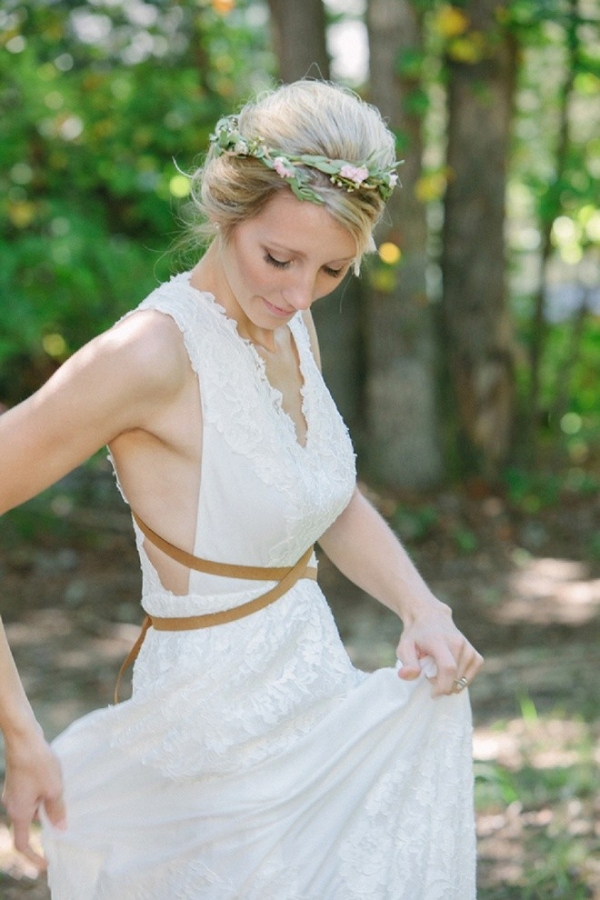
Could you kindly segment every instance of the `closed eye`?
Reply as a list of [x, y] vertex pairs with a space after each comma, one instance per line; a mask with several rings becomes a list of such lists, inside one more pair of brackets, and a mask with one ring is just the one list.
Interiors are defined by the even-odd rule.
[[[263, 258], [265, 262], [274, 267], [280, 269], [285, 269], [289, 268], [291, 264], [291, 260], [279, 260], [270, 253], [266, 251]], [[344, 272], [346, 267], [344, 266], [338, 269], [327, 266], [323, 266], [323, 270], [329, 277], [337, 279], [341, 277]]]
[[270, 265], [274, 266], [275, 268], [284, 269], [290, 266], [290, 261], [286, 261], [280, 260], [274, 257], [267, 251], [264, 256], [264, 260]]

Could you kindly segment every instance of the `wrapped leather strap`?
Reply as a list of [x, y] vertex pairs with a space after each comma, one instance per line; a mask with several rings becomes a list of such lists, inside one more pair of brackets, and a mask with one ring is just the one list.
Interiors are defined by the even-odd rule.
[[317, 579], [317, 568], [307, 566], [314, 549], [311, 545], [293, 567], [257, 567], [218, 563], [193, 556], [165, 540], [145, 524], [134, 512], [134, 520], [146, 538], [168, 556], [188, 568], [211, 574], [247, 580], [278, 581], [275, 586], [251, 601], [229, 609], [213, 613], [179, 617], [161, 617], [146, 615], [140, 633], [118, 673], [114, 696], [115, 704], [119, 702], [119, 688], [122, 677], [127, 668], [134, 662], [138, 655], [148, 629], [152, 626], [157, 630], [171, 631], [195, 630], [236, 621], [266, 607], [281, 597], [302, 578]]
[[286, 570], [286, 575], [271, 589], [251, 601], [229, 609], [217, 612], [184, 617], [164, 617], [150, 616], [153, 627], [158, 630], [169, 631], [187, 630], [201, 628], [205, 628], [234, 621], [249, 615], [269, 605], [282, 596], [301, 578], [311, 578], [316, 581], [316, 569], [307, 565], [313, 551], [311, 546], [294, 566]]
[[140, 530], [149, 541], [169, 557], [187, 568], [209, 574], [247, 580], [271, 581], [278, 581], [284, 578], [289, 572], [291, 567], [259, 567], [216, 562], [197, 557], [173, 545], [154, 531], [132, 511], [132, 516]]

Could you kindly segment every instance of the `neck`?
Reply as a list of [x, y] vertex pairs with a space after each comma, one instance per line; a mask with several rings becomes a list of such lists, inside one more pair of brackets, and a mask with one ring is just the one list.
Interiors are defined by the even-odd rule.
[[217, 301], [225, 310], [228, 316], [236, 322], [238, 331], [241, 337], [248, 340], [260, 349], [271, 353], [277, 350], [276, 330], [260, 328], [250, 321], [241, 308], [231, 287], [228, 279], [222, 253], [222, 245], [218, 236], [192, 271], [191, 284], [198, 289], [212, 293]]

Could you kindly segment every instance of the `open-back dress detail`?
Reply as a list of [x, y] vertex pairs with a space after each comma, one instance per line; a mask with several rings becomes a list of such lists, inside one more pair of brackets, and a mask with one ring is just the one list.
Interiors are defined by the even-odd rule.
[[[201, 630], [170, 632], [149, 630], [134, 668], [132, 699], [94, 712], [73, 723], [53, 744], [64, 770], [68, 827], [63, 833], [43, 823], [53, 900], [471, 900], [475, 897], [470, 708], [467, 692], [432, 700], [426, 677], [405, 683], [391, 667], [367, 674], [353, 667], [341, 642], [328, 605], [316, 581], [302, 580], [272, 605], [238, 621]], [[306, 443], [300, 445], [293, 423], [267, 379], [260, 356], [212, 296], [193, 289], [187, 272], [155, 290], [138, 308], [157, 310], [175, 319], [201, 387], [203, 449], [194, 555], [215, 561], [260, 566], [291, 566], [331, 525], [349, 502], [355, 485], [354, 456], [349, 437], [312, 357], [309, 336], [299, 313], [289, 322], [301, 365]], [[188, 594], [179, 596], [164, 588], [145, 551], [140, 531], [135, 527], [143, 575], [142, 607], [156, 616], [189, 616], [227, 609], [249, 601], [272, 585], [191, 572]]]

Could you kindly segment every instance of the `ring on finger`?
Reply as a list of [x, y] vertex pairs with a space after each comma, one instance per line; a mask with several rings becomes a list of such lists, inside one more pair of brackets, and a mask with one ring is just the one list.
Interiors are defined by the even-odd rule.
[[468, 680], [464, 677], [459, 678], [461, 679], [456, 679], [454, 682], [456, 693], [461, 691], [468, 686]]

